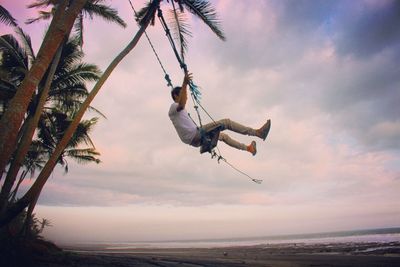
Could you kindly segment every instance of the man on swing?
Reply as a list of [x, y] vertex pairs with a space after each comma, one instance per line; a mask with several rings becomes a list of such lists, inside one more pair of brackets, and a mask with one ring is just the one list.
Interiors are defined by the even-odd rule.
[[[187, 86], [192, 78], [192, 74], [186, 74], [181, 87], [176, 87], [171, 91], [171, 95], [174, 102], [171, 106], [168, 114], [182, 142], [195, 147], [201, 146], [201, 136], [200, 131], [190, 117], [185, 108], [187, 100]], [[260, 129], [254, 129], [240, 124], [229, 119], [223, 119], [202, 126], [202, 130], [206, 132], [217, 127], [221, 127], [221, 131], [230, 130], [244, 135], [255, 136], [265, 140], [269, 132], [271, 124], [269, 119]], [[237, 149], [250, 152], [253, 156], [257, 154], [256, 142], [252, 141], [250, 145], [246, 145], [235, 140], [225, 133], [221, 132], [218, 139], [224, 142], [228, 145]]]

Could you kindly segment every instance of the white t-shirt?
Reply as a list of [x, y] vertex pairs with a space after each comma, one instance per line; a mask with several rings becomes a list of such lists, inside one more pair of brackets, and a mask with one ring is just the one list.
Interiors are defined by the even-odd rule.
[[184, 109], [178, 112], [177, 109], [179, 105], [177, 104], [179, 103], [173, 103], [170, 108], [168, 114], [179, 136], [183, 143], [187, 144], [191, 144], [192, 140], [196, 136], [197, 132], [197, 127], [190, 117], [189, 116], [186, 110]]

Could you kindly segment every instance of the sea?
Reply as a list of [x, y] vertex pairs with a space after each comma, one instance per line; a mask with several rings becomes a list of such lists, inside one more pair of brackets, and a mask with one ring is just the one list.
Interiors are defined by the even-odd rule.
[[373, 229], [333, 232], [287, 235], [280, 235], [256, 237], [235, 238], [223, 239], [182, 240], [156, 241], [139, 241], [132, 242], [128, 241], [120, 242], [100, 242], [85, 244], [87, 246], [102, 247], [102, 249], [109, 251], [126, 250], [141, 248], [202, 248], [221, 247], [244, 246], [253, 246], [269, 244], [316, 244], [339, 243], [381, 243], [382, 245], [395, 242], [400, 242], [400, 227], [395, 228]]

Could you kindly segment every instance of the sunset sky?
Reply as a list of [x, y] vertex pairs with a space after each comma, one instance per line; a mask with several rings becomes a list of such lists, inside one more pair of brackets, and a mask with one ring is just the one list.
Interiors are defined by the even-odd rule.
[[[71, 161], [68, 174], [57, 168], [46, 185], [36, 210], [37, 216], [49, 219], [53, 226], [46, 230], [46, 236], [56, 242], [121, 241], [222, 238], [333, 231], [400, 226], [400, 2], [385, 0], [319, 0], [314, 1], [212, 0], [227, 38], [226, 42], [221, 41], [198, 19], [187, 13], [193, 35], [189, 42], [187, 64], [202, 92], [202, 103], [215, 119], [229, 118], [258, 129], [269, 117], [273, 124], [267, 141], [256, 139], [259, 153], [255, 156], [220, 144], [219, 148], [227, 160], [250, 175], [264, 180], [260, 186], [223, 163], [218, 163], [207, 154], [201, 155], [197, 149], [181, 143], [168, 117], [168, 110], [172, 100], [161, 69], [146, 39], [142, 38], [138, 45], [113, 72], [92, 104], [108, 118], [101, 119], [91, 136], [101, 156], [101, 164], [79, 165]], [[96, 64], [103, 70], [128, 43], [138, 30], [128, 0], [108, 1], [129, 25], [124, 29], [96, 18], [85, 20], [84, 49], [86, 62]], [[35, 16], [39, 11], [25, 8], [30, 0], [0, 0], [32, 38], [36, 52], [49, 22], [25, 25], [26, 20]], [[147, 31], [175, 85], [182, 83], [182, 73], [159, 23]], [[254, 138], [231, 133], [233, 137], [249, 144]], [[138, 10], [145, 1], [132, 1]], [[1, 33], [11, 32], [3, 24]], [[25, 188], [33, 181], [27, 179]], [[190, 102], [187, 107], [194, 114]], [[210, 121], [203, 115], [203, 122]]]

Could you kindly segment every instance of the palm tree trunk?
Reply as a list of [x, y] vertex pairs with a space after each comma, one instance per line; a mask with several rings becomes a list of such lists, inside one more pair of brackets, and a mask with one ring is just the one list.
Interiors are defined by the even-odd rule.
[[18, 191], [21, 184], [25, 178], [28, 173], [27, 169], [26, 171], [25, 169], [21, 174], [18, 182], [17, 183], [17, 184], [14, 189], [9, 198], [9, 202], [14, 202], [16, 198], [16, 195]]
[[15, 95], [10, 102], [9, 107], [3, 115], [0, 121], [0, 174], [4, 171], [16, 146], [17, 138], [17, 134], [21, 125], [34, 92], [52, 60], [59, 46], [64, 39], [66, 34], [69, 33], [77, 16], [81, 11], [87, 0], [74, 0], [68, 8], [69, 1], [64, 1], [59, 1], [60, 3], [57, 7], [55, 14], [44, 39], [35, 61]]
[[23, 134], [17, 150], [10, 166], [0, 194], [0, 214], [2, 214], [7, 206], [8, 198], [10, 192], [15, 182], [16, 178], [21, 166], [24, 159], [29, 149], [32, 142], [33, 137], [42, 113], [43, 108], [45, 104], [53, 79], [56, 70], [60, 60], [63, 48], [63, 43], [58, 49], [56, 54], [52, 62], [45, 84], [43, 88], [39, 94], [39, 101], [36, 108], [34, 115], [27, 120], [27, 127]]
[[[68, 34], [64, 40], [63, 44], [58, 48], [56, 55], [53, 61], [46, 80], [45, 85], [41, 93], [39, 102], [36, 109], [34, 118], [33, 118], [27, 133], [26, 134], [26, 138], [22, 140], [26, 142], [22, 144], [26, 147], [22, 147], [21, 155], [16, 154], [20, 157], [18, 158], [21, 161], [16, 163], [20, 166], [23, 158], [24, 158], [28, 151], [36, 128], [40, 119], [48, 94], [50, 90], [51, 84], [62, 54], [63, 47], [67, 38]], [[26, 216], [25, 223], [27, 229], [32, 218], [33, 211], [39, 196], [37, 196], [34, 201], [30, 204]], [[17, 166], [18, 170], [20, 168]], [[16, 178], [17, 173], [15, 173]]]
[[159, 4], [160, 0], [154, 0], [148, 11], [147, 20], [143, 22], [141, 27], [129, 44], [125, 47], [109, 65], [92, 90], [81, 106], [74, 119], [69, 126], [51, 156], [34, 183], [25, 195], [14, 204], [10, 205], [6, 212], [0, 216], [0, 227], [6, 224], [18, 215], [24, 208], [33, 203], [40, 193], [57, 163], [57, 160], [68, 144], [83, 116], [90, 104], [112, 72], [115, 68], [122, 60], [137, 44], [150, 22], [152, 16], [150, 15], [155, 13]]

